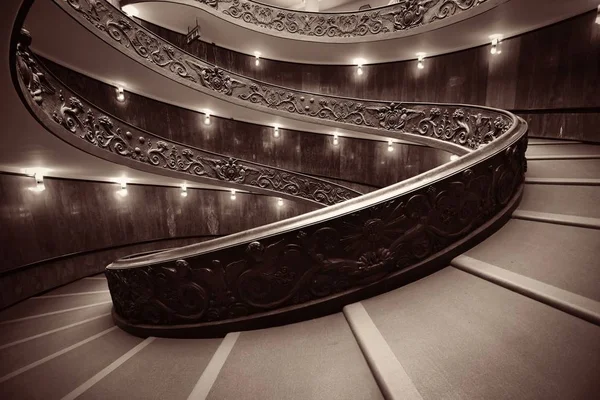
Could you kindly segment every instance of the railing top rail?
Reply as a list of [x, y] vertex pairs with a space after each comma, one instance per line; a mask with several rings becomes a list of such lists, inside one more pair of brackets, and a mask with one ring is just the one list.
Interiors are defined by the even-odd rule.
[[[399, 33], [407, 32], [467, 11], [472, 11], [483, 3], [491, 7], [506, 0], [402, 0], [397, 3], [378, 6], [367, 10], [337, 11], [314, 11], [294, 10], [253, 0], [157, 0], [161, 2], [170, 2], [195, 7], [231, 22], [265, 33], [282, 35], [300, 40], [318, 41], [317, 39], [327, 41], [331, 40], [346, 41], [350, 39], [362, 40], [371, 37], [377, 40]], [[121, 2], [122, 6], [130, 4], [143, 3], [152, 0], [126, 0]]]

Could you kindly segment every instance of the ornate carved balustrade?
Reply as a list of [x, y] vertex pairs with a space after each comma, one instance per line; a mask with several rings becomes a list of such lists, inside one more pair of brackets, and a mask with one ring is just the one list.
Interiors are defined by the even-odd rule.
[[306, 121], [326, 123], [388, 137], [396, 137], [431, 145], [430, 139], [443, 139], [443, 144], [452, 143], [460, 146], [445, 146], [449, 150], [460, 151], [463, 146], [473, 150], [489, 142], [507, 130], [511, 122], [504, 113], [489, 109], [482, 113], [480, 109], [471, 109], [460, 106], [366, 100], [316, 94], [269, 84], [227, 71], [197, 58], [174, 46], [136, 23], [104, 0], [53, 0], [85, 27], [112, 46], [140, 63], [173, 80], [228, 102], [287, 117]]
[[[508, 218], [520, 199], [526, 166], [527, 124], [510, 112], [478, 106], [379, 102], [309, 94], [264, 84], [217, 69], [170, 45], [134, 24], [100, 0], [92, 2], [69, 0], [63, 6], [106, 41], [163, 74], [195, 87], [291, 114], [306, 116], [318, 121], [333, 121], [372, 128], [387, 136], [396, 133], [416, 139], [426, 137], [429, 143], [444, 148], [449, 143], [466, 155], [457, 160], [395, 185], [305, 215], [200, 244], [119, 260], [108, 266], [106, 272], [114, 305], [113, 315], [119, 326], [135, 334], [171, 336], [212, 336], [231, 331], [287, 322], [339, 310], [345, 304], [403, 284], [446, 265], [450, 259], [487, 235]], [[182, 148], [171, 158], [170, 148], [154, 147], [155, 139], [139, 143], [138, 133], [127, 136], [128, 131], [88, 113], [88, 105], [80, 107], [58, 83], [47, 79], [23, 46], [19, 46], [15, 75], [29, 107], [42, 123], [50, 129], [69, 133], [64, 140], [93, 142], [89, 146], [113, 155], [116, 161], [131, 158], [139, 165], [152, 162], [150, 150], [155, 149], [162, 170], [187, 165], [186, 158]], [[117, 136], [126, 143], [107, 151]]]
[[119, 326], [135, 334], [171, 336], [207, 336], [223, 334], [228, 331], [261, 327], [300, 319], [338, 310], [345, 304], [400, 285], [448, 264], [449, 260], [483, 237], [508, 218], [520, 199], [525, 169], [526, 123], [507, 113], [512, 122], [510, 129], [492, 142], [460, 160], [400, 183], [347, 202], [291, 219], [212, 241], [154, 254], [117, 261], [107, 267], [106, 272], [114, 305], [114, 316]]
[[[396, 36], [416, 28], [425, 26], [474, 9], [485, 3], [499, 3], [494, 0], [402, 0], [398, 3], [364, 11], [344, 12], [308, 12], [285, 9], [249, 0], [162, 0], [168, 2], [186, 5], [198, 8], [217, 17], [252, 30], [268, 34], [307, 41], [339, 41], [378, 40]], [[157, 0], [124, 0], [121, 5], [139, 3]]]
[[358, 192], [328, 181], [289, 171], [206, 151], [174, 142], [146, 131], [141, 130], [105, 113], [75, 94], [43, 67], [27, 47], [31, 39], [24, 30], [21, 41], [17, 46], [17, 67], [19, 82], [31, 110], [53, 133], [77, 147], [103, 158], [155, 173], [164, 173], [206, 183], [218, 184], [244, 190], [256, 191], [289, 197], [323, 205], [332, 205], [359, 196]]

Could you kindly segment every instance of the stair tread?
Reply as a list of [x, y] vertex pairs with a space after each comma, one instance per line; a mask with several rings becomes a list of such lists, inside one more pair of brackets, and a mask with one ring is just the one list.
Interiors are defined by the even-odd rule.
[[78, 397], [78, 399], [106, 399], [113, 398], [117, 392], [120, 398], [146, 400], [178, 399], [186, 400], [220, 343], [223, 339], [162, 339], [158, 338], [146, 347]]
[[95, 307], [91, 307], [62, 314], [51, 315], [35, 319], [22, 321], [5, 325], [0, 328], [0, 346], [8, 343], [55, 329], [87, 319], [110, 312], [113, 304], [104, 304]]
[[33, 299], [28, 299], [0, 312], [0, 322], [10, 320], [22, 318], [58, 311], [84, 306], [104, 302], [111, 301], [110, 293], [101, 293], [99, 294], [89, 294], [85, 295], [59, 298]]
[[465, 253], [465, 255], [496, 266], [600, 302], [600, 292], [597, 284], [600, 280], [600, 260], [597, 256], [597, 251], [600, 247], [600, 237], [597, 230], [525, 220], [512, 219], [501, 229], [483, 242]]
[[518, 209], [558, 214], [573, 215], [587, 217], [600, 218], [600, 186], [551, 185], [541, 184], [527, 184], [523, 192], [523, 196]]
[[104, 290], [108, 290], [108, 285], [106, 280], [95, 280], [81, 279], [70, 284], [63, 286], [59, 287], [48, 292], [42, 295], [56, 295], [74, 293], [90, 292]]
[[527, 178], [572, 178], [595, 179], [600, 178], [600, 159], [589, 159], [587, 160], [528, 160], [528, 165]]
[[52, 400], [61, 398], [96, 374], [142, 341], [142, 339], [132, 336], [118, 329], [110, 332], [83, 345], [31, 369], [0, 384], [0, 398], [25, 400], [34, 399]]
[[564, 145], [537, 145], [528, 147], [526, 154], [526, 156], [535, 156], [558, 155], [600, 155], [600, 145], [576, 144], [566, 144]]
[[255, 331], [242, 332], [231, 352], [209, 394], [208, 400], [239, 399], [280, 399], [295, 400], [326, 399], [330, 400], [363, 399], [383, 399], [382, 395], [374, 379], [345, 318], [340, 312], [329, 316], [295, 324]]
[[600, 382], [596, 378], [600, 372], [600, 327], [587, 322], [479, 278], [453, 268], [448, 268], [397, 290], [363, 301], [365, 308], [424, 399], [452, 398], [541, 399], [585, 398], [600, 391]]
[[82, 341], [115, 325], [114, 324], [110, 315], [102, 317], [68, 329], [50, 334], [0, 350], [0, 359], [2, 359], [2, 363], [0, 363], [0, 377], [8, 374], [70, 346]]

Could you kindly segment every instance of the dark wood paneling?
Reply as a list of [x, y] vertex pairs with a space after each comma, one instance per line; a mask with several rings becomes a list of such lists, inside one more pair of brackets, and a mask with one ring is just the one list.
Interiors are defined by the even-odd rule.
[[518, 61], [519, 65], [515, 109], [581, 107], [596, 107], [600, 106], [600, 36], [600, 26], [594, 23], [596, 13], [592, 12], [522, 36], [516, 39], [521, 41]]
[[[553, 25], [506, 40], [502, 44], [502, 54], [491, 56], [488, 45], [426, 59], [424, 70], [417, 70], [415, 60], [364, 66], [364, 75], [358, 77], [355, 66], [307, 65], [262, 59], [259, 67], [254, 66], [253, 57], [198, 41], [186, 46], [183, 35], [146, 23], [142, 23], [148, 28], [196, 55], [229, 70], [279, 85], [333, 95], [389, 100], [469, 103], [509, 109], [599, 108], [600, 101], [600, 26], [594, 23], [597, 11], [592, 11]], [[573, 115], [564, 120], [563, 137], [591, 141], [600, 141], [596, 120], [588, 115]], [[557, 113], [539, 114], [533, 120], [538, 129], [548, 126], [549, 130], [538, 131], [537, 136], [556, 137], [557, 130], [552, 130], [557, 124]], [[567, 124], [574, 129], [566, 129]]]
[[366, 65], [362, 76], [357, 76], [355, 66], [308, 65], [262, 59], [259, 67], [255, 66], [253, 57], [198, 41], [186, 45], [184, 35], [144, 22], [142, 24], [166, 39], [210, 62], [232, 71], [279, 85], [334, 95], [391, 100], [445, 102], [461, 102], [511, 108], [535, 108], [600, 107], [600, 98], [597, 94], [600, 89], [600, 28], [594, 22], [597, 13], [593, 11], [574, 18], [506, 40], [502, 44], [502, 55], [490, 55], [488, 45], [425, 59], [425, 69], [417, 70], [415, 60]]
[[236, 201], [231, 201], [229, 192], [205, 190], [191, 190], [186, 198], [180, 196], [180, 189], [154, 186], [129, 185], [127, 196], [122, 197], [116, 193], [119, 187], [115, 184], [53, 179], [45, 179], [46, 190], [38, 193], [28, 190], [34, 183], [32, 178], [2, 174], [0, 178], [0, 244], [0, 272], [38, 261], [67, 254], [139, 242], [179, 237], [230, 234], [291, 217], [316, 209], [312, 206], [285, 201], [283, 206], [278, 207], [274, 197], [238, 193]]
[[524, 113], [519, 112], [518, 115], [525, 119], [529, 125], [529, 135], [535, 137], [560, 138], [584, 141], [600, 141], [600, 112], [594, 113], [557, 113], [553, 112], [549, 113]]
[[421, 146], [395, 145], [395, 152], [387, 152], [387, 142], [382, 142], [341, 137], [338, 146], [333, 146], [332, 136], [282, 129], [280, 138], [274, 138], [272, 128], [223, 118], [211, 117], [211, 125], [203, 124], [204, 115], [196, 112], [163, 103], [127, 92], [125, 101], [121, 103], [116, 100], [114, 88], [110, 86], [45, 60], [47, 66], [62, 80], [76, 91], [102, 109], [136, 126], [162, 136], [206, 150], [312, 175], [354, 182], [360, 185], [383, 187], [406, 179], [438, 166], [448, 161], [451, 154], [444, 151]]

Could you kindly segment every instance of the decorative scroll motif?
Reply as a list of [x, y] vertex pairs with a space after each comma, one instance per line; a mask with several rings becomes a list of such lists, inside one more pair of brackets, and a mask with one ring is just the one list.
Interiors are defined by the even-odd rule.
[[241, 25], [275, 34], [285, 33], [292, 36], [340, 38], [372, 36], [411, 29], [444, 19], [473, 8], [488, 0], [402, 0], [398, 3], [372, 10], [359, 11], [346, 13], [319, 13], [288, 10], [248, 0], [195, 0], [197, 7], [216, 14], [222, 14], [231, 19], [238, 20]]
[[130, 269], [107, 269], [106, 273], [116, 312], [129, 323], [165, 325], [207, 323], [241, 317], [321, 299], [378, 281], [429, 258], [463, 238], [500, 211], [516, 193], [524, 179], [526, 136], [509, 148], [472, 168], [450, 176], [434, 185], [334, 219], [271, 237], [179, 260]]
[[[424, 104], [417, 104], [349, 99], [331, 96], [317, 95], [258, 82], [221, 69], [196, 58], [164, 41], [135, 23], [103, 0], [96, 0], [92, 3], [82, 0], [69, 0], [66, 4], [60, 0], [54, 0], [85, 24], [91, 23], [97, 33], [129, 55], [155, 67], [160, 68], [160, 72], [169, 77], [185, 81], [189, 85], [269, 109], [307, 117], [421, 136], [440, 138], [475, 149], [504, 133], [511, 125], [504, 113], [490, 110], [483, 116], [480, 109], [472, 110], [466, 107], [442, 106], [435, 107]], [[437, 11], [468, 8], [478, 3], [474, 0], [445, 0]], [[398, 5], [416, 7], [417, 1], [408, 1]], [[218, 3], [210, 3], [212, 7], [218, 7]]]
[[69, 132], [91, 145], [108, 152], [142, 163], [168, 170], [206, 178], [264, 189], [305, 199], [325, 205], [332, 205], [359, 196], [360, 193], [327, 181], [288, 171], [267, 167], [263, 165], [203, 151], [170, 142], [163, 138], [141, 131], [103, 114], [73, 94], [56, 79], [43, 71], [40, 65], [24, 45], [19, 45], [17, 55], [17, 66], [22, 84], [38, 109]]

